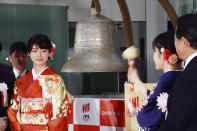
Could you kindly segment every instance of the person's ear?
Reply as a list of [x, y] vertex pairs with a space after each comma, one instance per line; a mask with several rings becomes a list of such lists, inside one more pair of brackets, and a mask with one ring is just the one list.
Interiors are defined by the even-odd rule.
[[176, 64], [178, 60], [178, 56], [175, 54], [173, 54], [169, 56], [168, 61], [170, 64]]
[[183, 40], [185, 46], [188, 46], [186, 47], [190, 46], [190, 44], [188, 40], [184, 37], [180, 38]]

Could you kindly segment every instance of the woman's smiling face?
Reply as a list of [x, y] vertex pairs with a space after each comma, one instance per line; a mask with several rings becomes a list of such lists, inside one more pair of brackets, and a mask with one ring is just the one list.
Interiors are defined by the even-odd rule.
[[34, 64], [38, 66], [46, 66], [47, 61], [49, 57], [50, 55], [51, 57], [51, 54], [48, 49], [41, 49], [37, 46], [34, 44], [30, 53], [29, 54], [30, 57], [33, 63]]

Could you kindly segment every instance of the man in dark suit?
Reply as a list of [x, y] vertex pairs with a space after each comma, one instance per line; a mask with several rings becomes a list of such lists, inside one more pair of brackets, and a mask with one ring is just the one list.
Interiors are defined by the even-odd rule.
[[166, 121], [164, 123], [159, 130], [160, 131], [197, 131], [197, 15], [195, 14], [188, 14], [178, 18], [175, 36], [175, 45], [177, 52], [179, 56], [185, 63], [183, 72], [180, 75], [177, 79], [175, 83], [174, 88], [169, 98], [168, 99], [168, 113]]
[[29, 58], [28, 56], [27, 45], [24, 43], [20, 41], [19, 42], [15, 42], [11, 44], [9, 53], [9, 57], [11, 64], [12, 62], [13, 72], [14, 76], [15, 74], [15, 79], [17, 79], [22, 76], [26, 74], [27, 73], [27, 69], [26, 69], [28, 65]]
[[[0, 116], [0, 130], [4, 131], [5, 125], [7, 125], [7, 117], [6, 119], [7, 113], [6, 113], [11, 97], [11, 95], [10, 95], [13, 91], [13, 87], [15, 80], [14, 76], [11, 72], [12, 68], [10, 66], [0, 63], [0, 99], [1, 97], [0, 102], [0, 113], [1, 111]], [[2, 49], [2, 47], [1, 42], [0, 44], [0, 53]]]

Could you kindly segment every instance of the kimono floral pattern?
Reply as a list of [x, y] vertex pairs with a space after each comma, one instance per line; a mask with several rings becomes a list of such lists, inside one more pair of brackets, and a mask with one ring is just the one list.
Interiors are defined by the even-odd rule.
[[[139, 108], [138, 107], [138, 111], [140, 111], [148, 104], [148, 100], [151, 96], [152, 95], [154, 94], [154, 90], [153, 90], [149, 92], [151, 93], [149, 94], [145, 97], [143, 98], [143, 102]], [[152, 89], [156, 89], [154, 88], [158, 85], [156, 83], [156, 86]]]
[[50, 99], [40, 98], [33, 98], [35, 99], [29, 98], [22, 98], [21, 101], [21, 123], [26, 124], [33, 124], [44, 125], [48, 123], [49, 119], [47, 113], [46, 108], [50, 108], [51, 103]]
[[143, 106], [142, 110], [138, 112], [137, 119], [140, 126], [140, 127], [146, 131], [150, 130], [150, 131], [154, 130], [158, 130], [158, 129], [163, 121], [165, 120], [167, 112], [167, 104], [168, 94], [170, 93], [174, 86], [174, 83], [177, 77], [180, 73], [180, 71], [170, 71], [166, 72], [160, 77], [158, 82], [152, 93], [148, 91], [147, 93], [148, 95], [147, 100], [145, 103], [146, 106]]
[[49, 119], [47, 111], [48, 110], [51, 108], [52, 108], [51, 100], [50, 99], [42, 98], [23, 98], [19, 96], [16, 90], [17, 90], [17, 88], [16, 86], [14, 90], [14, 94], [16, 98], [17, 99], [12, 99], [11, 104], [13, 105], [10, 107], [16, 111], [17, 111], [17, 119], [20, 124], [31, 124], [42, 125], [46, 125], [49, 121]]
[[56, 119], [63, 116], [67, 116], [68, 109], [69, 105], [69, 103], [72, 103], [73, 99], [73, 98], [66, 90], [66, 88], [63, 80], [59, 75], [55, 74], [56, 75], [40, 75], [38, 78], [39, 81], [41, 86], [42, 86], [45, 93], [45, 94], [42, 95], [46, 97], [46, 98], [50, 98], [52, 99], [53, 111], [53, 118], [51, 119]]
[[[41, 75], [36, 79], [40, 82], [39, 83], [42, 88], [43, 98], [23, 98], [18, 95], [17, 91], [17, 87], [15, 85], [14, 92], [14, 96], [15, 98], [11, 100], [12, 105], [11, 108], [16, 111], [17, 111], [17, 119], [20, 124], [26, 124], [41, 125], [45, 125], [51, 120], [59, 118], [63, 116], [67, 116], [68, 109], [69, 105], [73, 101], [73, 97], [68, 93], [65, 87], [63, 80], [59, 75], [55, 74], [56, 75]], [[52, 110], [52, 115], [51, 115], [47, 112], [51, 112]]]
[[40, 98], [22, 98], [21, 101], [21, 112], [29, 112], [42, 110], [45, 106], [46, 108], [47, 103], [51, 103], [51, 100], [50, 99]]
[[17, 90], [16, 92], [17, 88], [15, 85], [14, 92], [15, 99], [11, 99], [11, 101], [12, 109], [17, 110], [19, 110], [20, 106], [20, 97], [17, 92]]
[[157, 103], [158, 109], [159, 109], [163, 110], [161, 111], [165, 113], [166, 111], [167, 113], [167, 103], [168, 97], [169, 95], [165, 92], [162, 93], [161, 92], [159, 96], [157, 96]]
[[35, 114], [21, 113], [21, 123], [24, 124], [31, 124], [36, 125], [34, 124], [39, 125], [44, 125], [48, 123], [49, 119], [46, 118], [44, 114]]

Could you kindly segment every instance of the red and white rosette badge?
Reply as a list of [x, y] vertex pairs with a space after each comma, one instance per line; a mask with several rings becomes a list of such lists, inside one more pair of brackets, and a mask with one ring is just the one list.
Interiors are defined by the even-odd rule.
[[51, 40], [51, 47], [50, 51], [51, 55], [49, 58], [52, 62], [53, 59], [53, 55], [55, 51], [56, 46]]
[[[132, 46], [123, 51], [122, 55], [123, 59], [128, 60], [128, 63], [129, 67], [134, 68], [135, 67], [134, 63], [135, 65], [134, 60], [139, 56], [139, 52], [138, 48], [134, 47], [136, 46]], [[133, 88], [134, 83], [130, 81], [129, 81], [132, 86], [131, 87]]]
[[2, 95], [2, 106], [4, 107], [8, 107], [8, 94], [7, 90], [8, 90], [7, 84], [3, 83], [0, 83], [0, 95]]

